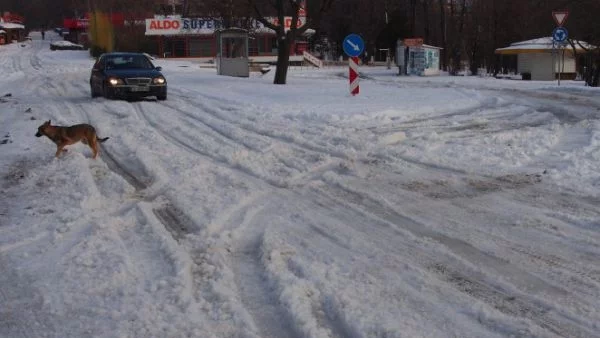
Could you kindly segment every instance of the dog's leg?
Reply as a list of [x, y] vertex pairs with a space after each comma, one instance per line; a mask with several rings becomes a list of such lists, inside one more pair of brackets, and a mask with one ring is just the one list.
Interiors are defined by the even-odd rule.
[[93, 154], [93, 159], [97, 159], [96, 158], [98, 154], [98, 145], [95, 137], [93, 138], [88, 143], [88, 144], [92, 150]]
[[66, 149], [64, 149], [64, 145], [59, 145], [57, 146], [57, 150], [55, 156], [57, 159], [61, 153], [66, 152]]

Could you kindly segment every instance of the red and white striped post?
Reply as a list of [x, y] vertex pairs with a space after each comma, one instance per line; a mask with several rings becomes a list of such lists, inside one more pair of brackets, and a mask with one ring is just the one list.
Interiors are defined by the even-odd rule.
[[357, 57], [349, 57], [349, 75], [350, 93], [354, 96], [358, 94], [359, 94], [359, 75], [358, 68], [359, 58]]

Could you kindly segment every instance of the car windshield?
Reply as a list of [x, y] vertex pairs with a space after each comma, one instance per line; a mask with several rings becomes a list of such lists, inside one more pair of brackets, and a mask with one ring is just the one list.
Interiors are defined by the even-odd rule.
[[107, 57], [106, 62], [106, 69], [150, 69], [154, 68], [148, 58], [143, 55], [120, 55], [118, 56], [111, 56]]

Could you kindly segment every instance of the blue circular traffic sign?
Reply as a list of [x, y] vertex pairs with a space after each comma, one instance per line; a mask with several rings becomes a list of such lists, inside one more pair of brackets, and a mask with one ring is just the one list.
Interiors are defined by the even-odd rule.
[[554, 42], [565, 42], [568, 38], [568, 31], [563, 27], [558, 27], [554, 29], [552, 33], [552, 37]]
[[351, 57], [356, 57], [363, 53], [365, 46], [363, 39], [359, 35], [355, 34], [351, 34], [346, 36], [343, 42], [343, 49], [346, 54]]

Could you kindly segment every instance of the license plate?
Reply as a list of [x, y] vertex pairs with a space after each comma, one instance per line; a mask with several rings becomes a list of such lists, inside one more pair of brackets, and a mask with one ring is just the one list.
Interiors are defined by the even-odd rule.
[[145, 92], [149, 91], [149, 87], [147, 86], [133, 86], [135, 87], [131, 87], [131, 91], [134, 92]]

